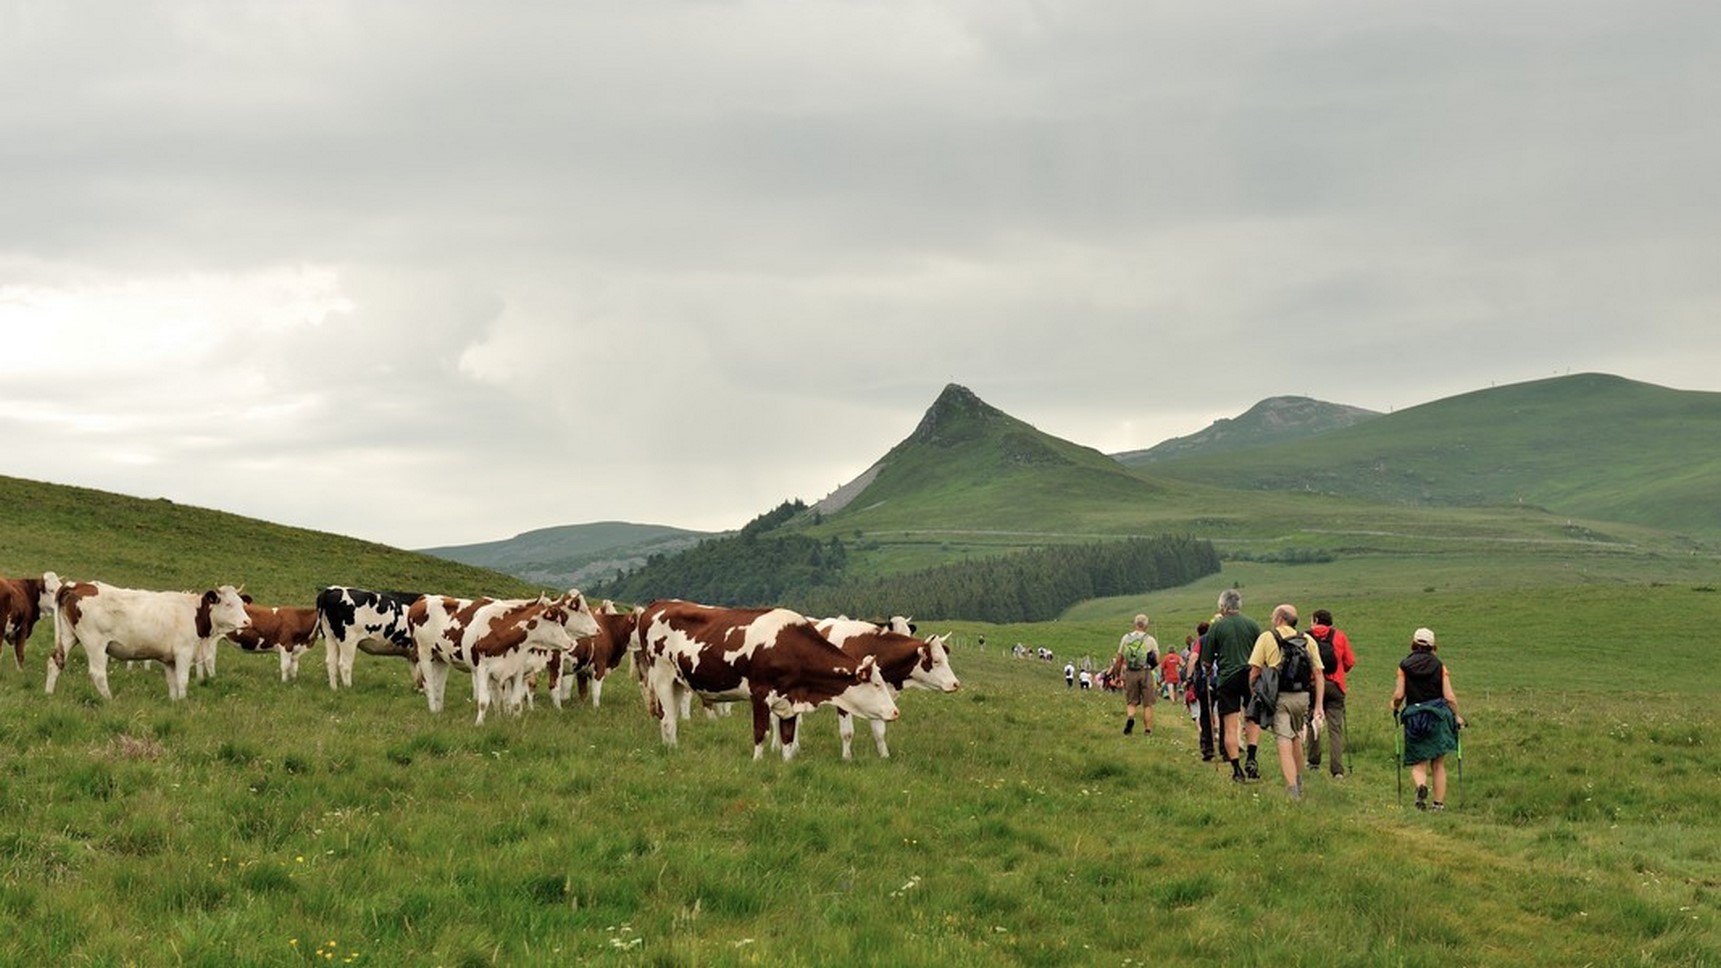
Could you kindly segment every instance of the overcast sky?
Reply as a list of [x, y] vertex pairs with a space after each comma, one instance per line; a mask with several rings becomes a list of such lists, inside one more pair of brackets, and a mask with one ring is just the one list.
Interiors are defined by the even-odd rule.
[[820, 499], [902, 440], [948, 382], [1044, 430], [1107, 452], [1147, 447], [1285, 393], [1387, 411], [1498, 384], [1594, 370], [1683, 389], [1721, 390], [1721, 126], [1721, 4], [1618, 0], [1260, 3], [876, 0], [478, 3], [0, 0], [0, 474], [168, 499], [408, 547], [487, 541], [551, 525], [618, 519], [714, 530], [734, 527], [787, 498]]

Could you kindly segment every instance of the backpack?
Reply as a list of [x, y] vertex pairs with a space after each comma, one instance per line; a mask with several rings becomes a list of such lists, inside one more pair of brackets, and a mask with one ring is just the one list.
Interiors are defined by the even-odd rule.
[[1313, 667], [1304, 636], [1301, 632], [1288, 639], [1281, 637], [1275, 629], [1273, 634], [1281, 652], [1278, 687], [1280, 692], [1307, 692], [1312, 686]]
[[1133, 671], [1152, 668], [1158, 665], [1158, 657], [1156, 652], [1147, 646], [1147, 636], [1135, 638], [1124, 644], [1123, 650], [1127, 668]]
[[1336, 630], [1328, 626], [1327, 636], [1323, 637], [1316, 633], [1310, 633], [1315, 640], [1318, 648], [1324, 670], [1329, 675], [1339, 667], [1334, 641]]

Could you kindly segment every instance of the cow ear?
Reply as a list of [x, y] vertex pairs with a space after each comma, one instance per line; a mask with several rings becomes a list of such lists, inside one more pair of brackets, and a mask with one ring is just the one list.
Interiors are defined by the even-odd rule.
[[202, 597], [203, 604], [212, 605], [217, 603], [220, 597], [218, 592], [214, 590], [207, 590]]
[[254, 604], [254, 598], [248, 594], [242, 593], [239, 596], [244, 604]]

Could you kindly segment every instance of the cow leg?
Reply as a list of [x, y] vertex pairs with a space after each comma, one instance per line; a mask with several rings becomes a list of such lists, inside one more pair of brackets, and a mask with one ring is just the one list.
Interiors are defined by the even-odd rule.
[[853, 718], [846, 710], [838, 709], [837, 715], [843, 760], [852, 759], [852, 742], [854, 730]]
[[170, 700], [182, 700], [186, 699], [191, 671], [192, 657], [182, 652], [177, 652], [169, 669], [169, 694]]
[[647, 674], [648, 682], [660, 722], [660, 732], [665, 746], [674, 747], [678, 745], [677, 714], [680, 705], [676, 694], [678, 682], [673, 673], [663, 673], [653, 666]]
[[604, 680], [602, 677], [592, 677], [590, 685], [591, 702], [594, 709], [598, 708]]
[[474, 695], [478, 708], [477, 712], [476, 725], [482, 725], [484, 721], [490, 702], [490, 679], [488, 670], [482, 663], [472, 669]]
[[[581, 672], [576, 674], [575, 679], [575, 684], [579, 698], [583, 701], [588, 695], [591, 681], [591, 675], [587, 672]], [[596, 698], [594, 694], [593, 699], [593, 704], [596, 705]]]
[[12, 641], [16, 665], [18, 672], [23, 672], [24, 668], [24, 654], [26, 638], [21, 628], [15, 632]]
[[785, 762], [791, 761], [798, 754], [798, 716], [791, 716], [780, 719], [778, 730], [782, 743], [782, 755]]
[[771, 747], [772, 752], [779, 751], [782, 745], [779, 736], [781, 722], [780, 718], [775, 713], [771, 713], [771, 723], [769, 731]]
[[340, 686], [339, 677], [340, 654], [345, 646], [339, 640], [331, 639], [327, 643], [325, 658], [328, 676], [329, 687], [337, 692]]
[[[771, 712], [763, 699], [755, 698], [752, 701], [753, 723], [753, 730], [755, 742], [753, 757], [755, 761], [762, 759], [767, 733], [771, 731]], [[783, 729], [786, 721], [780, 721], [778, 725], [779, 729]], [[787, 750], [784, 755], [787, 759]]]
[[886, 742], [887, 723], [883, 720], [869, 720], [874, 737], [876, 747], [881, 758], [889, 758], [890, 754]]
[[108, 658], [105, 648], [99, 649], [90, 649], [86, 643], [86, 653], [89, 659], [90, 675], [93, 684], [100, 695], [105, 699], [112, 699], [109, 687], [107, 670]]
[[66, 651], [62, 642], [56, 635], [56, 642], [48, 658], [45, 669], [44, 690], [46, 694], [53, 694], [60, 674], [64, 669], [66, 661]]
[[280, 676], [283, 683], [289, 682], [291, 678], [292, 667], [294, 663], [294, 656], [290, 646], [276, 646], [280, 665]]
[[448, 663], [429, 661], [420, 664], [419, 668], [424, 684], [424, 691], [427, 698], [430, 712], [439, 714], [442, 710], [449, 669]]

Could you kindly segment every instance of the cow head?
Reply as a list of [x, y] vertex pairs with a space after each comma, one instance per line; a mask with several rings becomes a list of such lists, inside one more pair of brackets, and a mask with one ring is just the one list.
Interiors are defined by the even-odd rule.
[[249, 617], [245, 610], [245, 602], [239, 590], [231, 585], [223, 585], [218, 588], [205, 591], [200, 598], [196, 614], [196, 631], [200, 638], [223, 636], [249, 624]]
[[834, 705], [849, 713], [866, 719], [890, 721], [899, 718], [899, 711], [894, 699], [894, 692], [886, 682], [872, 655], [861, 659], [857, 667], [853, 671], [850, 684], [832, 699]]
[[578, 639], [598, 634], [599, 626], [579, 589], [571, 589], [555, 600], [554, 604], [559, 608], [561, 613], [558, 619], [571, 638]]
[[948, 693], [959, 690], [961, 684], [950, 665], [948, 643], [950, 632], [925, 640], [919, 648], [917, 661], [905, 683], [906, 688], [919, 688]]

